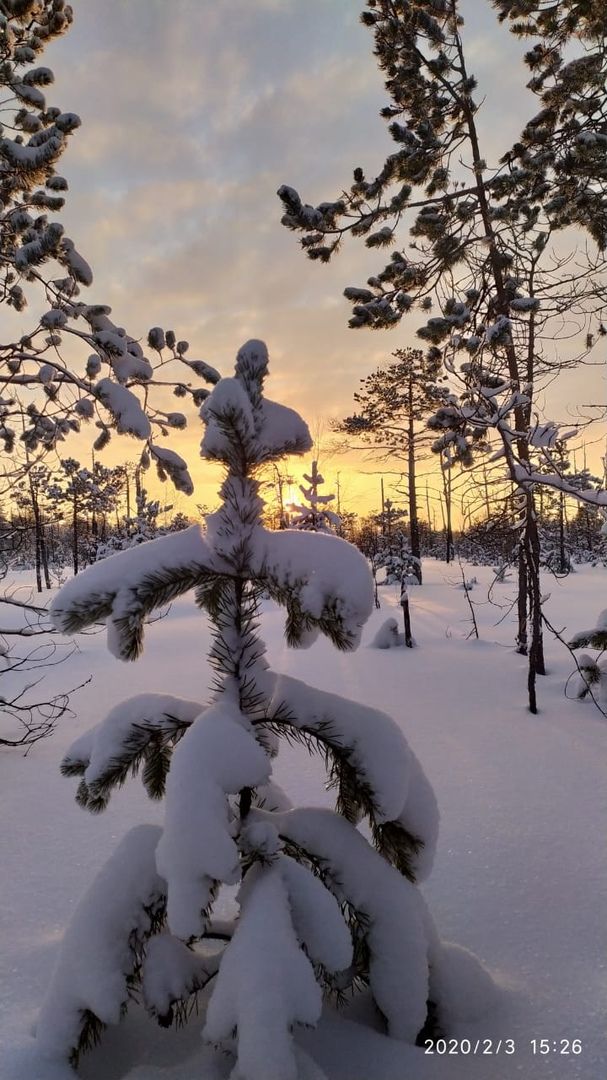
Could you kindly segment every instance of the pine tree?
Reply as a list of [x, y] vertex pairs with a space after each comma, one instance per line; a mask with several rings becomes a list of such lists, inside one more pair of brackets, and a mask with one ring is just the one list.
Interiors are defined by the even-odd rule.
[[408, 349], [397, 350], [392, 354], [396, 362], [380, 368], [362, 380], [362, 389], [353, 395], [358, 408], [357, 412], [342, 421], [336, 428], [373, 446], [379, 454], [404, 455], [407, 467], [407, 487], [410, 545], [410, 553], [416, 561], [416, 575], [420, 584], [422, 580], [421, 552], [417, 484], [417, 466], [423, 451], [432, 441], [427, 429], [427, 422], [441, 403], [445, 403], [449, 397], [448, 389], [438, 384], [441, 377], [440, 366], [435, 356], [427, 357], [421, 350]]
[[[537, 712], [536, 675], [544, 673], [540, 576], [541, 553], [533, 491], [536, 481], [530, 452], [536, 393], [558, 371], [585, 358], [599, 338], [605, 301], [604, 254], [607, 243], [607, 181], [604, 91], [607, 68], [607, 10], [603, 0], [565, 0], [557, 4], [525, 0], [492, 0], [499, 16], [517, 37], [536, 39], [525, 59], [540, 108], [494, 168], [484, 157], [478, 117], [477, 85], [466, 58], [461, 0], [369, 0], [360, 18], [374, 35], [375, 52], [390, 100], [382, 112], [396, 147], [374, 179], [355, 167], [351, 185], [336, 199], [308, 206], [291, 186], [278, 189], [284, 208], [283, 225], [302, 234], [301, 244], [309, 259], [327, 263], [348, 236], [362, 238], [369, 249], [393, 248], [390, 260], [361, 287], [347, 287], [344, 295], [353, 304], [350, 327], [393, 328], [413, 309], [425, 313], [416, 333], [462, 387], [462, 409], [450, 418], [461, 445], [481, 432], [496, 432], [511, 480], [520, 488], [519, 531], [518, 651], [529, 654], [528, 687], [530, 710]], [[554, 362], [552, 342], [559, 335], [566, 312], [580, 333], [576, 356]], [[593, 243], [563, 258], [562, 242], [571, 227], [587, 231]], [[409, 241], [400, 238], [403, 224], [409, 229]]]
[[[440, 944], [421, 895], [414, 883], [429, 872], [438, 825], [433, 791], [395, 723], [387, 715], [269, 670], [258, 628], [262, 593], [286, 607], [286, 638], [290, 646], [306, 645], [321, 632], [341, 651], [355, 648], [374, 601], [369, 573], [363, 556], [346, 542], [329, 534], [266, 530], [261, 524], [260, 471], [265, 464], [312, 447], [308, 429], [298, 415], [262, 395], [268, 360], [264, 343], [249, 341], [238, 353], [234, 378], [222, 378], [204, 404], [203, 456], [224, 466], [220, 509], [208, 517], [205, 534], [196, 526], [114, 556], [90, 568], [63, 588], [54, 605], [54, 619], [68, 633], [107, 618], [110, 649], [121, 659], [135, 659], [141, 650], [143, 621], [151, 609], [195, 586], [197, 604], [208, 613], [212, 628], [211, 662], [215, 674], [208, 705], [163, 694], [145, 694], [123, 703], [74, 744], [63, 763], [64, 774], [81, 777], [76, 800], [93, 812], [105, 809], [113, 789], [139, 770], [150, 798], [165, 797], [165, 827], [139, 826], [127, 835], [80, 904], [65, 937], [61, 957], [38, 1022], [37, 1037], [43, 1053], [76, 1061], [107, 1024], [118, 1022], [132, 997], [141, 992], [147, 1009], [162, 1025], [191, 1018], [196, 992], [212, 983], [203, 1036], [229, 1049], [236, 1031], [237, 1074], [245, 1080], [295, 1080], [298, 1070], [292, 1030], [296, 1024], [316, 1025], [324, 992], [337, 997], [366, 986], [392, 1035], [413, 1043], [426, 1022], [429, 999], [441, 1017], [448, 985], [444, 965], [458, 960]], [[323, 753], [337, 797], [336, 809], [294, 808], [272, 779], [273, 759], [283, 741], [296, 741]], [[238, 919], [231, 925], [214, 923], [213, 907], [220, 885], [240, 883]], [[491, 984], [466, 954], [469, 976]], [[369, 823], [370, 841], [355, 826], [362, 817]]]
[[313, 459], [310, 474], [303, 474], [307, 486], [300, 484], [299, 488], [304, 500], [303, 504], [290, 504], [287, 508], [290, 515], [290, 523], [292, 527], [308, 531], [334, 532], [338, 530], [340, 523], [340, 519], [338, 515], [328, 508], [328, 504], [334, 501], [334, 494], [321, 494], [319, 488], [325, 484], [324, 478], [319, 471], [317, 461]]
[[26, 477], [19, 483], [14, 493], [15, 504], [22, 509], [31, 510], [33, 525], [35, 552], [35, 567], [37, 591], [42, 593], [43, 585], [43, 573], [45, 588], [50, 589], [51, 585], [46, 537], [48, 522], [45, 518], [45, 510], [48, 510], [48, 501], [51, 494], [50, 485], [50, 469], [44, 465], [33, 465], [28, 468]]
[[[69, 184], [56, 170], [70, 139], [81, 123], [78, 115], [47, 104], [46, 91], [54, 82], [53, 70], [36, 62], [47, 45], [68, 30], [73, 20], [73, 8], [63, 0], [8, 0], [0, 4], [0, 82], [4, 108], [0, 133], [0, 303], [5, 304], [6, 333], [17, 332], [17, 339], [0, 342], [0, 444], [10, 459], [3, 472], [7, 490], [28, 470], [31, 454], [41, 455], [93, 420], [98, 430], [94, 448], [105, 448], [114, 431], [141, 439], [146, 453], [178, 489], [191, 495], [193, 486], [182, 457], [159, 446], [158, 437], [187, 424], [184, 413], [169, 410], [151, 394], [156, 368], [162, 366], [162, 385], [199, 406], [208, 390], [192, 380], [213, 385], [219, 374], [203, 361], [187, 359], [188, 342], [178, 340], [174, 331], [151, 327], [145, 351], [137, 336], [114, 323], [109, 305], [80, 299], [82, 289], [92, 286], [93, 272], [55, 216], [63, 208]], [[26, 327], [10, 317], [10, 311], [26, 319], [29, 304], [35, 313]], [[64, 355], [68, 341], [71, 349], [70, 360]]]

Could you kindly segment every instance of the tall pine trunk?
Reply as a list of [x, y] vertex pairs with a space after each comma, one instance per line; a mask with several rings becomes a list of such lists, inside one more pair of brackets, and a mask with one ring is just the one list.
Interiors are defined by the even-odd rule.
[[527, 496], [527, 509], [525, 531], [525, 551], [527, 562], [527, 570], [529, 605], [529, 617], [531, 636], [529, 650], [528, 691], [530, 712], [537, 714], [536, 675], [546, 675], [543, 644], [540, 571], [540, 563], [541, 547], [535, 512], [533, 495], [530, 491]]
[[422, 584], [421, 549], [419, 523], [417, 504], [416, 469], [414, 437], [413, 398], [413, 382], [410, 377], [408, 390], [409, 402], [408, 441], [408, 496], [410, 531], [410, 540], [411, 554], [417, 561], [414, 567], [414, 571], [420, 585]]
[[78, 545], [78, 507], [76, 494], [74, 493], [73, 497], [72, 514], [72, 549], [73, 569], [74, 575], [77, 575], [79, 570]]
[[[540, 543], [532, 491], [526, 491], [525, 496], [525, 519], [521, 548], [523, 558], [519, 560], [519, 576], [524, 564], [523, 579], [519, 578], [518, 608], [519, 614], [519, 652], [527, 637], [527, 631], [522, 632], [523, 588], [529, 601], [529, 619], [531, 638], [529, 650], [528, 688], [529, 708], [532, 713], [538, 712], [535, 686], [537, 674], [544, 674], [540, 576]], [[489, 255], [496, 296], [495, 313], [508, 317], [509, 301], [505, 285], [504, 268], [500, 258], [484, 178], [484, 163], [480, 148], [474, 112], [468, 99], [462, 98], [462, 105], [476, 172], [476, 189], [485, 236], [489, 246]], [[526, 405], [518, 403], [514, 409], [515, 428], [518, 433], [516, 444], [519, 460], [524, 466], [529, 464], [529, 442], [526, 433], [531, 419], [532, 401], [531, 396]], [[515, 345], [512, 339], [505, 346], [509, 378], [516, 389], [521, 391], [521, 373]], [[534, 316], [531, 312], [525, 371], [526, 384], [532, 385], [535, 372]], [[461, 40], [458, 36], [457, 45], [462, 77], [468, 78]], [[509, 456], [512, 479], [516, 481], [516, 474]]]

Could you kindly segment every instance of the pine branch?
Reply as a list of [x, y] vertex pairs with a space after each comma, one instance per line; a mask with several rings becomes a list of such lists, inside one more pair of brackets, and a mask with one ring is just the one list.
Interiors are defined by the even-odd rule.
[[300, 645], [306, 634], [316, 628], [325, 636], [341, 651], [351, 651], [357, 642], [346, 627], [338, 611], [336, 600], [325, 603], [321, 617], [314, 616], [303, 608], [299, 594], [305, 582], [300, 580], [287, 585], [277, 580], [267, 570], [256, 580], [267, 592], [271, 599], [287, 609], [287, 616], [285, 627], [285, 636], [289, 647], [296, 648]]
[[423, 840], [413, 835], [399, 821], [377, 822], [379, 809], [374, 792], [358, 763], [353, 749], [344, 745], [342, 739], [328, 720], [321, 722], [313, 727], [300, 724], [286, 704], [281, 702], [271, 717], [259, 721], [259, 726], [270, 730], [291, 744], [304, 746], [310, 754], [317, 753], [322, 757], [329, 774], [328, 787], [337, 789], [336, 812], [355, 825], [363, 813], [369, 820], [376, 849], [410, 881], [416, 881], [411, 859], [424, 847]]
[[[100, 813], [107, 807], [113, 789], [123, 786], [130, 775], [135, 777], [143, 763], [142, 781], [150, 798], [159, 799], [163, 797], [173, 748], [183, 736], [190, 724], [165, 713], [165, 722], [161, 728], [156, 724], [142, 722], [133, 724], [131, 731], [123, 740], [123, 752], [120, 756], [111, 758], [103, 770], [94, 781], [86, 782], [83, 778], [76, 792], [76, 800], [80, 806], [94, 813]], [[76, 759], [67, 757], [61, 764], [61, 773], [66, 776], [83, 776], [90, 763], [86, 758]]]
[[[128, 946], [131, 967], [124, 973], [125, 981], [125, 996], [121, 1004], [121, 1015], [126, 1015], [129, 999], [137, 999], [147, 940], [161, 930], [164, 924], [166, 915], [166, 897], [160, 896], [153, 903], [142, 908], [143, 917], [138, 920], [128, 937]], [[75, 1070], [78, 1066], [80, 1057], [98, 1044], [106, 1026], [93, 1011], [87, 1008], [81, 1012], [81, 1026], [76, 1044], [69, 1053], [69, 1062]]]

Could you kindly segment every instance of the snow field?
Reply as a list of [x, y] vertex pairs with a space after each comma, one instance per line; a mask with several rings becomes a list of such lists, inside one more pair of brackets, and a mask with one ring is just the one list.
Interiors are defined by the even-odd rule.
[[[475, 952], [498, 981], [501, 993], [495, 1009], [476, 1021], [453, 1018], [452, 1034], [460, 1038], [515, 1040], [515, 1054], [428, 1056], [355, 1021], [366, 1019], [361, 1001], [346, 1015], [325, 1014], [317, 1030], [298, 1033], [297, 1040], [332, 1080], [423, 1080], [443, 1076], [455, 1080], [510, 1080], [518, 1077], [585, 1080], [600, 1078], [607, 1052], [603, 1029], [607, 991], [605, 908], [607, 865], [602, 839], [606, 818], [605, 752], [606, 722], [588, 702], [567, 701], [562, 689], [574, 665], [562, 647], [548, 642], [549, 677], [539, 681], [541, 715], [532, 718], [525, 710], [525, 661], [511, 650], [512, 624], [493, 625], [501, 612], [484, 604], [487, 570], [473, 568], [480, 581], [474, 594], [482, 641], [464, 640], [469, 628], [466, 605], [447, 567], [426, 561], [424, 588], [410, 590], [415, 650], [367, 648], [386, 615], [400, 616], [395, 589], [382, 589], [382, 610], [371, 615], [359, 652], [343, 655], [321, 640], [306, 652], [286, 650], [282, 642], [283, 613], [270, 607], [262, 628], [272, 668], [389, 713], [398, 722], [434, 786], [442, 816], [434, 871], [423, 888], [441, 937]], [[72, 741], [126, 697], [163, 689], [198, 701], [207, 686], [205, 622], [186, 596], [174, 604], [168, 617], [148, 628], [145, 655], [134, 665], [119, 664], [105, 652], [104, 633], [79, 638], [80, 652], [48, 676], [54, 688], [69, 685], [92, 673], [94, 681], [73, 699], [74, 719], [65, 718], [53, 738], [38, 745], [26, 759], [13, 753], [1, 756], [5, 849], [0, 915], [2, 1080], [62, 1080], [72, 1074], [49, 1064], [43, 1073], [33, 1057], [28, 1033], [50, 981], [60, 936], [94, 876], [131, 826], [160, 821], [163, 807], [147, 800], [137, 779], [115, 794], [102, 816], [88, 815], [73, 803], [75, 781], [60, 777], [57, 765]], [[107, 1034], [100, 1048], [82, 1062], [81, 1073], [87, 1080], [188, 1080], [227, 1077], [234, 1063], [199, 1044], [202, 1018], [183, 1033], [162, 1031], [135, 1012], [127, 1024]], [[584, 568], [561, 584], [546, 580], [548, 618], [568, 636], [597, 620], [605, 571]], [[331, 794], [322, 791], [322, 764], [299, 749], [283, 748], [273, 774], [295, 803], [331, 806]], [[531, 1055], [531, 1039], [582, 1039], [582, 1055]], [[452, 954], [454, 972], [460, 980], [468, 960]], [[512, 595], [511, 583], [496, 587], [498, 598]]]

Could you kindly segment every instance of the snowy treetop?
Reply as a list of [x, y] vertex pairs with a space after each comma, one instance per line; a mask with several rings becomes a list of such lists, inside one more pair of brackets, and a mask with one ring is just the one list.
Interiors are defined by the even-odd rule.
[[[207, 518], [206, 535], [197, 526], [115, 555], [91, 567], [66, 584], [54, 601], [51, 614], [59, 630], [74, 632], [103, 619], [109, 619], [109, 648], [120, 659], [135, 659], [141, 651], [144, 617], [153, 609], [197, 585], [199, 602], [205, 605], [205, 584], [218, 574], [227, 580], [239, 575], [238, 552], [247, 552], [246, 576], [287, 608], [286, 634], [290, 645], [309, 645], [320, 632], [327, 634], [340, 648], [349, 649], [359, 644], [361, 629], [373, 607], [372, 582], [365, 559], [353, 546], [335, 536], [319, 534], [304, 537], [295, 530], [272, 532], [259, 525], [261, 506], [257, 481], [251, 476], [260, 465], [288, 453], [304, 453], [312, 445], [308, 428], [296, 412], [261, 396], [268, 363], [267, 349], [262, 342], [249, 341], [238, 352], [234, 377], [219, 379], [202, 406], [201, 415], [206, 427], [201, 454], [224, 463], [230, 471], [222, 490], [227, 505]], [[154, 444], [151, 449], [159, 467], [183, 490], [189, 490], [189, 477], [181, 457]], [[136, 400], [126, 388], [112, 384], [113, 407], [125, 426], [137, 426]]]
[[206, 429], [201, 446], [201, 456], [229, 463], [234, 452], [244, 451], [250, 463], [259, 463], [277, 460], [289, 453], [303, 453], [311, 447], [312, 442], [307, 425], [294, 410], [262, 397], [261, 390], [268, 366], [268, 355], [265, 343], [253, 340], [246, 343], [238, 352], [234, 377], [221, 379], [202, 405], [201, 413]]

